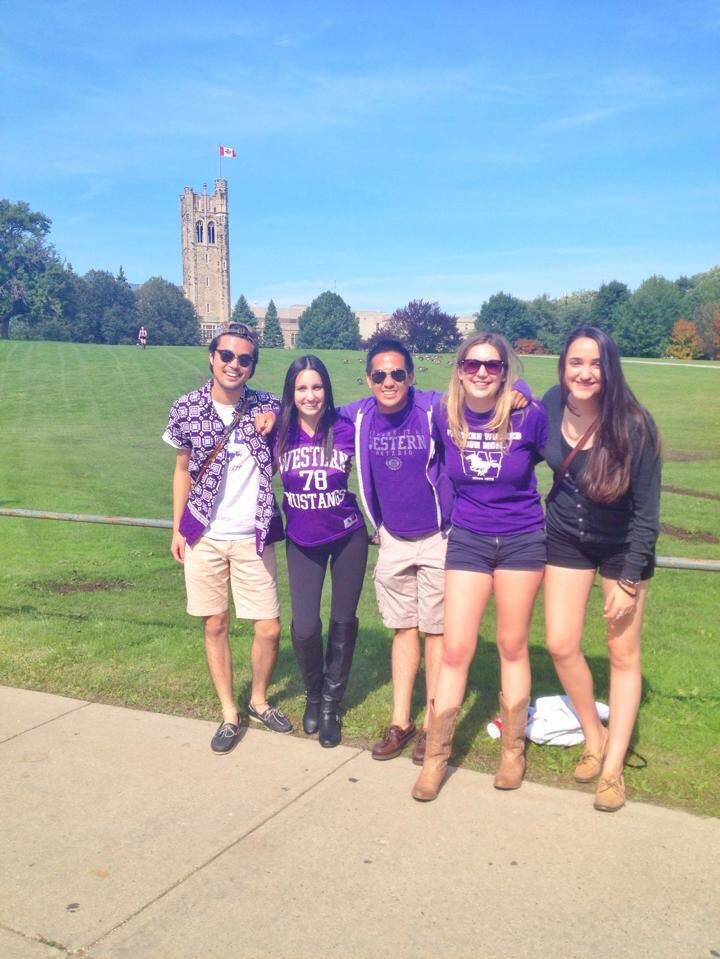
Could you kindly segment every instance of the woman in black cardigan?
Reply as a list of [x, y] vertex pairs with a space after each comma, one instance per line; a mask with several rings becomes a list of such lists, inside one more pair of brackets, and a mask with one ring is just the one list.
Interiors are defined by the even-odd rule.
[[[575, 770], [575, 780], [585, 783], [598, 779], [594, 808], [612, 812], [624, 806], [623, 766], [640, 704], [641, 686], [640, 638], [647, 588], [654, 571], [654, 551], [659, 529], [660, 461], [659, 438], [651, 416], [638, 402], [625, 381], [617, 348], [611, 337], [595, 327], [580, 327], [570, 334], [559, 359], [560, 385], [552, 388], [543, 399], [548, 412], [548, 442], [545, 456], [556, 476], [547, 507], [548, 560], [544, 588], [548, 647], [559, 677], [579, 717], [585, 738], [585, 750]], [[598, 720], [592, 678], [581, 648], [586, 608], [597, 569], [601, 576], [610, 663], [610, 719], [607, 731]]]

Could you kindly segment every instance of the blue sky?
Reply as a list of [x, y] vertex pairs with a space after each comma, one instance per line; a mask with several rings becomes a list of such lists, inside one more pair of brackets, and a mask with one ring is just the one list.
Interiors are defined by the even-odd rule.
[[720, 264], [720, 2], [578, 3], [272, 2], [137, 3], [0, 1], [0, 194], [42, 210], [53, 220], [52, 241], [78, 272], [123, 267], [132, 283], [158, 274], [180, 284], [179, 197], [186, 184], [199, 191], [219, 174], [218, 144], [235, 146], [239, 158], [222, 163], [229, 183], [232, 297], [285, 305], [307, 301], [333, 287], [356, 309], [393, 309], [414, 297], [438, 300], [446, 310], [470, 313], [498, 289], [527, 298], [543, 293], [555, 296], [618, 278], [633, 287], [655, 272], [674, 278]]

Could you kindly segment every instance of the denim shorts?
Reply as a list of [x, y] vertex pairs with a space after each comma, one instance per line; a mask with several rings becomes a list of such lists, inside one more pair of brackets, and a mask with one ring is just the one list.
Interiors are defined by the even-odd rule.
[[[581, 543], [576, 537], [550, 530], [547, 537], [548, 565], [573, 569], [597, 569], [604, 578], [617, 580], [622, 576], [627, 552], [629, 548], [627, 544], [614, 545]], [[655, 562], [653, 556], [643, 570], [639, 578], [644, 581], [653, 577]]]
[[501, 536], [485, 536], [460, 527], [453, 527], [449, 533], [445, 569], [450, 570], [463, 570], [490, 574], [497, 569], [524, 571], [538, 571], [544, 569], [546, 562], [546, 535], [544, 530]]

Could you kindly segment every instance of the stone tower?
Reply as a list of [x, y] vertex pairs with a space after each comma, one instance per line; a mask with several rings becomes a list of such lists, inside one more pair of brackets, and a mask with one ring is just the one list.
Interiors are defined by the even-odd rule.
[[199, 316], [202, 342], [209, 342], [217, 325], [228, 322], [230, 317], [229, 248], [227, 180], [216, 178], [214, 192], [209, 196], [205, 185], [202, 194], [195, 194], [191, 187], [186, 187], [180, 198], [183, 276], [184, 295], [193, 303]]

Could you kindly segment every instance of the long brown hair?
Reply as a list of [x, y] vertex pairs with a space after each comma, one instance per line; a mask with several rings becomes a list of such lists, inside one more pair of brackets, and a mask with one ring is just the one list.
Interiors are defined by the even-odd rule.
[[311, 354], [296, 358], [290, 365], [286, 373], [281, 403], [281, 410], [278, 429], [277, 456], [278, 463], [289, 445], [291, 433], [297, 425], [298, 417], [294, 399], [295, 383], [299, 374], [307, 369], [317, 372], [321, 379], [324, 390], [325, 407], [319, 420], [317, 430], [318, 437], [321, 441], [325, 459], [329, 463], [334, 447], [334, 424], [337, 418], [330, 378], [326, 366], [317, 356]]
[[516, 353], [504, 337], [494, 332], [477, 332], [467, 337], [461, 344], [456, 354], [455, 364], [446, 399], [449, 428], [453, 440], [460, 449], [464, 449], [467, 443], [469, 431], [464, 409], [465, 405], [465, 391], [459, 376], [460, 365], [472, 348], [479, 344], [488, 344], [496, 350], [504, 366], [504, 380], [497, 395], [492, 417], [485, 429], [497, 431], [497, 440], [501, 448], [505, 446], [509, 430], [513, 384], [522, 371], [522, 365]]
[[591, 500], [603, 503], [614, 503], [627, 493], [630, 485], [633, 457], [638, 455], [637, 445], [633, 445], [633, 435], [640, 434], [640, 450], [646, 442], [652, 443], [655, 453], [660, 455], [660, 443], [657, 429], [649, 413], [639, 402], [628, 385], [623, 373], [618, 349], [613, 339], [601, 329], [590, 326], [580, 326], [570, 333], [559, 356], [558, 371], [564, 406], [569, 404], [569, 392], [565, 383], [565, 371], [567, 355], [572, 344], [581, 337], [591, 339], [598, 344], [600, 359], [601, 389], [599, 400], [599, 423], [587, 461], [578, 482], [582, 490]]

